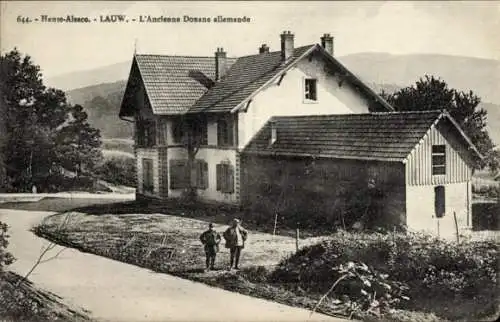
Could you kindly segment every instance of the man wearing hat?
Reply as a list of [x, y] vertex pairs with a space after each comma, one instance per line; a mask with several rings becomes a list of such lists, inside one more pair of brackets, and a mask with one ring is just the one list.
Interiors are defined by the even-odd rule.
[[233, 263], [235, 269], [239, 269], [238, 267], [241, 251], [244, 248], [244, 244], [247, 238], [248, 232], [240, 225], [240, 221], [238, 219], [234, 219], [231, 226], [224, 232], [223, 236], [226, 242], [225, 246], [230, 249], [230, 265], [229, 269], [233, 268]]
[[213, 228], [213, 223], [209, 223], [209, 229], [200, 235], [200, 241], [203, 243], [206, 256], [206, 270], [213, 270], [215, 262], [216, 254], [219, 249], [219, 244], [221, 240], [221, 236]]

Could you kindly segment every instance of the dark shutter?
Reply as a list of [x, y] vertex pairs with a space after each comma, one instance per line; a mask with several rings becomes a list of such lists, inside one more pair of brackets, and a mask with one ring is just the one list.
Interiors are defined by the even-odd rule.
[[234, 141], [234, 122], [231, 121], [233, 120], [229, 120], [227, 123], [227, 141], [226, 141], [228, 146], [232, 146]]
[[231, 165], [227, 164], [226, 167], [227, 171], [226, 182], [227, 184], [226, 189], [226, 193], [233, 193], [234, 191], [234, 167]]
[[222, 146], [224, 143], [223, 138], [224, 134], [222, 133], [226, 132], [223, 130], [224, 122], [224, 120], [220, 119], [217, 122], [217, 144], [218, 146]]
[[202, 177], [201, 175], [202, 181], [202, 185], [201, 189], [207, 189], [208, 187], [208, 163], [204, 161], [202, 163], [202, 169], [201, 167], [202, 173]]
[[154, 190], [153, 166], [153, 161], [150, 159], [142, 159], [143, 175], [143, 191], [152, 193]]
[[445, 212], [445, 187], [443, 186], [437, 186], [434, 188], [435, 192], [435, 213], [437, 218], [440, 218], [444, 216]]
[[189, 177], [189, 173], [187, 170], [187, 161], [183, 160], [170, 160], [170, 189], [182, 189], [188, 187]]
[[222, 189], [222, 177], [223, 165], [221, 164], [217, 164], [216, 167], [216, 189], [217, 191], [221, 191]]

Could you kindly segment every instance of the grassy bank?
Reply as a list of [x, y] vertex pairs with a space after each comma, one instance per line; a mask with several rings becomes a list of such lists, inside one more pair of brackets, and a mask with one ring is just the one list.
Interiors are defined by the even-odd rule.
[[0, 273], [0, 321], [31, 321], [35, 322], [44, 321], [92, 321], [88, 317], [69, 308], [62, 304], [57, 296], [37, 289], [33, 284], [28, 281], [24, 281], [17, 286], [17, 281], [22, 277], [10, 272]]
[[[321, 280], [324, 287], [329, 287], [336, 279], [331, 269], [336, 263], [325, 265], [328, 261], [321, 257], [312, 258], [309, 253], [304, 258], [304, 249], [311, 249], [332, 240], [339, 240], [339, 233], [326, 237], [312, 237], [300, 239], [301, 252], [295, 254], [295, 239], [287, 236], [274, 236], [265, 232], [251, 231], [249, 242], [242, 255], [242, 270], [237, 272], [224, 270], [228, 265], [228, 250], [222, 247], [217, 259], [218, 271], [204, 272], [204, 252], [197, 238], [206, 227], [208, 222], [191, 218], [194, 214], [162, 215], [149, 209], [148, 214], [132, 214], [130, 210], [122, 209], [123, 214], [105, 214], [101, 206], [94, 206], [94, 215], [77, 212], [56, 215], [48, 218], [39, 226], [34, 229], [37, 234], [63, 245], [110, 258], [148, 268], [158, 272], [171, 274], [217, 287], [298, 307], [312, 309], [325, 291], [303, 283], [315, 279], [304, 275], [300, 280], [283, 279], [283, 271], [289, 269], [290, 273], [296, 274], [290, 263], [300, 263], [301, 267], [310, 268], [309, 274], [319, 275], [323, 272], [330, 272], [328, 276], [322, 276]], [[438, 299], [424, 296], [417, 298], [413, 297], [419, 291], [413, 293], [411, 300], [390, 313], [378, 318], [382, 320], [405, 321], [435, 321], [476, 318], [493, 313], [491, 297], [466, 298], [449, 294]], [[316, 311], [326, 314], [348, 316], [354, 313], [346, 302], [339, 302], [336, 295], [327, 298]], [[372, 315], [363, 315], [358, 312], [352, 316], [368, 320], [377, 318]], [[216, 223], [215, 229], [221, 232], [228, 226]], [[60, 223], [67, 219], [67, 223], [60, 229]], [[338, 253], [348, 253], [347, 248]], [[425, 289], [420, 289], [421, 294], [425, 295]], [[344, 259], [351, 260], [357, 258], [351, 257]], [[352, 243], [344, 246], [352, 247]]]

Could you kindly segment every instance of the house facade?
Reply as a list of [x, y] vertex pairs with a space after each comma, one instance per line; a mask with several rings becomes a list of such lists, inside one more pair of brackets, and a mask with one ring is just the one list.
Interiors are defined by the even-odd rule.
[[[314, 153], [302, 151], [295, 149], [278, 161], [262, 150], [260, 155], [253, 148], [256, 140], [272, 119], [279, 117], [294, 117], [323, 116], [327, 119], [332, 116], [363, 115], [395, 111], [389, 104], [335, 58], [333, 38], [328, 34], [323, 35], [318, 44], [295, 47], [293, 33], [286, 31], [280, 35], [280, 50], [272, 51], [265, 44], [259, 47], [255, 54], [236, 58], [228, 57], [223, 48], [217, 48], [212, 57], [196, 57], [135, 54], [120, 111], [120, 118], [135, 124], [135, 151], [137, 163], [137, 196], [161, 199], [178, 198], [193, 190], [201, 200], [218, 202], [248, 207], [265, 201], [255, 199], [266, 192], [254, 181], [270, 169], [280, 170], [294, 164], [299, 170]], [[325, 184], [333, 184], [340, 172], [360, 174], [359, 179], [366, 173], [374, 173], [387, 178], [386, 186], [391, 186], [397, 198], [387, 198], [385, 204], [396, 209], [390, 222], [397, 223], [419, 222], [409, 217], [408, 208], [417, 208], [419, 196], [429, 196], [438, 179], [428, 175], [419, 163], [427, 152], [427, 147], [410, 152], [407, 163], [347, 158], [341, 154], [332, 159], [342, 160], [344, 165], [336, 164], [328, 171], [331, 161], [326, 162], [324, 172], [335, 176]], [[446, 180], [457, 180], [457, 191], [463, 192], [462, 183], [470, 179], [471, 173], [469, 159], [465, 159], [463, 178], [458, 179], [454, 166]], [[422, 136], [423, 143], [414, 142], [414, 146], [429, 145], [445, 140], [441, 132], [432, 137]], [[295, 179], [299, 188], [312, 184], [305, 175]], [[329, 123], [320, 122], [314, 132], [322, 134], [322, 128]], [[271, 130], [271, 136], [266, 142], [266, 147], [272, 147], [273, 136]], [[288, 199], [302, 200], [300, 189], [295, 189], [297, 198]], [[322, 199], [334, 203], [335, 199], [331, 194]], [[305, 203], [300, 207], [311, 208], [311, 202]], [[273, 178], [273, 186], [283, 178]], [[280, 206], [283, 213], [287, 213], [286, 206]], [[365, 161], [374, 161], [368, 168]], [[351, 143], [347, 142], [338, 143], [347, 146]], [[287, 196], [294, 196], [293, 192], [287, 192]], [[316, 190], [316, 198], [322, 195]], [[282, 142], [283, 137], [274, 139]], [[325, 209], [332, 206], [324, 204]]]
[[414, 231], [423, 231], [445, 237], [455, 237], [457, 225], [460, 230], [472, 227], [471, 207], [472, 201], [471, 184], [473, 164], [482, 157], [449, 114], [439, 111], [420, 112], [394, 112], [361, 114], [273, 117], [259, 132], [245, 148], [242, 159], [243, 179], [246, 183], [243, 193], [242, 204], [258, 212], [266, 211], [278, 213], [298, 221], [309, 218], [315, 223], [335, 226], [350, 225], [361, 219], [365, 223], [392, 229], [396, 228]]
[[[366, 113], [371, 111], [390, 110], [391, 106], [375, 93], [333, 57], [333, 38], [328, 33], [321, 37], [321, 43], [295, 48], [294, 35], [287, 31], [280, 35], [281, 50], [272, 52], [265, 44], [258, 48], [257, 54], [236, 58], [229, 58], [222, 48], [218, 48], [213, 57], [193, 57], [150, 55], [134, 55], [131, 69], [120, 112], [120, 118], [135, 123], [135, 150], [137, 162], [138, 183], [137, 190], [138, 195], [165, 199], [179, 197], [184, 193], [187, 186], [196, 186], [199, 199], [236, 204], [240, 204], [240, 156], [243, 149], [271, 116], [287, 115]], [[193, 162], [194, 175], [190, 176], [184, 169], [193, 148], [196, 152]]]

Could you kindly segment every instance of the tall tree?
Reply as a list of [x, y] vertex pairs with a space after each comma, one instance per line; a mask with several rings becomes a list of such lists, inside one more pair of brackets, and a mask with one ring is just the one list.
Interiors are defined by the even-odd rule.
[[93, 171], [95, 167], [101, 160], [102, 156], [99, 148], [101, 145], [101, 138], [99, 130], [93, 128], [88, 124], [87, 114], [80, 105], [75, 105], [70, 110], [70, 118], [67, 122], [56, 134], [56, 151], [58, 158], [65, 169], [75, 172], [77, 177], [85, 172], [88, 173]]
[[[4, 147], [6, 172], [7, 177], [13, 184], [13, 189], [18, 190], [28, 189], [35, 182], [47, 177], [55, 166], [61, 168], [65, 160], [60, 151], [68, 147], [68, 143], [58, 140], [62, 132], [67, 132], [66, 127], [72, 125], [72, 112], [76, 109], [68, 103], [64, 91], [44, 87], [40, 67], [34, 64], [28, 55], [22, 56], [19, 50], [15, 49], [0, 57], [0, 91], [6, 110], [4, 118], [7, 136]], [[82, 135], [93, 135], [94, 130], [87, 123], [80, 120]], [[94, 149], [99, 146], [95, 144], [90, 147]]]
[[479, 167], [489, 166], [492, 170], [496, 170], [499, 165], [494, 151], [493, 150], [494, 145], [486, 129], [487, 119], [487, 111], [483, 109], [479, 108], [480, 98], [471, 91], [467, 92], [460, 91], [448, 87], [447, 83], [441, 79], [431, 76], [426, 75], [425, 77], [418, 80], [415, 85], [403, 88], [391, 94], [382, 91], [381, 96], [384, 98], [399, 111], [438, 110], [447, 110], [450, 114], [457, 122], [482, 154], [486, 157], [484, 162], [477, 165]]

